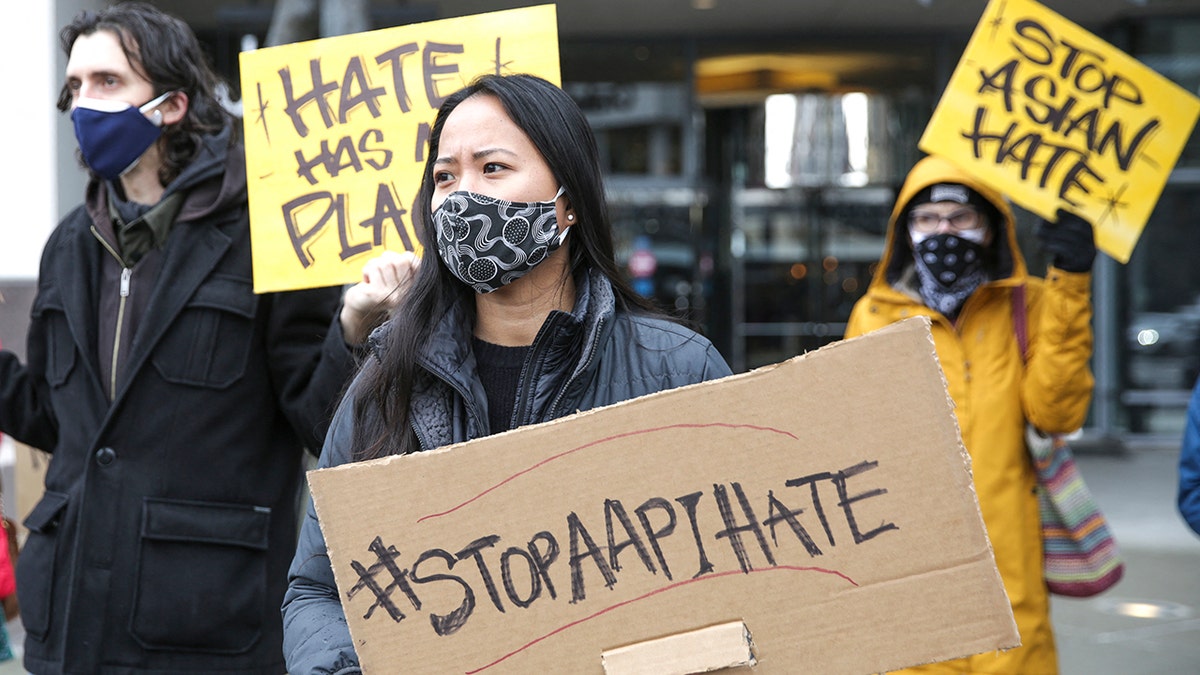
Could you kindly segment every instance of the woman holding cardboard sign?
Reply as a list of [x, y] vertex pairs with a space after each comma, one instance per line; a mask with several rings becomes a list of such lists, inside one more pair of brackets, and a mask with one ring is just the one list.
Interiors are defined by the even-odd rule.
[[[729, 367], [707, 339], [659, 315], [621, 279], [615, 261], [595, 141], [583, 113], [560, 88], [533, 76], [485, 76], [445, 100], [431, 129], [429, 154], [417, 202], [426, 208], [415, 216], [426, 255], [392, 320], [372, 337], [373, 351], [336, 414], [321, 457], [322, 467], [393, 454], [418, 452], [729, 374]], [[284, 603], [285, 653], [290, 672], [357, 672], [357, 661], [317, 518], [310, 505]]]
[[[914, 166], [898, 196], [890, 219], [885, 251], [866, 295], [853, 307], [846, 336], [860, 335], [910, 316], [930, 317], [934, 342], [956, 410], [964, 444], [972, 459], [973, 476], [981, 511], [1021, 636], [1022, 647], [925, 667], [921, 672], [1050, 674], [1058, 671], [1046, 584], [1043, 578], [1043, 549], [1035, 473], [1024, 441], [1027, 422], [1048, 433], [1066, 433], [1081, 427], [1086, 415], [1094, 382], [1088, 364], [1092, 349], [1090, 271], [1095, 254], [1091, 224], [1061, 210], [1057, 223], [1043, 222], [1037, 234], [1053, 261], [1045, 279], [1030, 277], [1018, 246], [1013, 214], [1003, 196], [938, 157], [928, 157]], [[1025, 311], [1028, 360], [1018, 343], [1016, 313]]]

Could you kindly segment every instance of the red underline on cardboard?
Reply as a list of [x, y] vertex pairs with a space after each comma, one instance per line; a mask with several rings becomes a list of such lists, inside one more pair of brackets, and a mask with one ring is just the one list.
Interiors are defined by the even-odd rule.
[[677, 588], [697, 582], [712, 580], [731, 575], [781, 571], [814, 572], [840, 577], [856, 587], [857, 583], [843, 572], [817, 567], [779, 565], [745, 572], [738, 570], [731, 570], [681, 581], [605, 608], [590, 615], [569, 623], [549, 633], [537, 638], [488, 664], [472, 670], [465, 671], [465, 675], [474, 675], [495, 666], [543, 641], [581, 624], [628, 605]]
[[713, 428], [748, 429], [756, 431], [765, 431], [787, 436], [798, 441], [797, 436], [789, 432], [775, 428], [746, 424], [709, 423], [705, 424], [676, 424], [622, 433], [602, 438], [562, 452], [547, 458], [507, 478], [469, 499], [445, 511], [431, 514], [418, 518], [417, 523], [447, 515], [467, 506], [518, 478], [561, 458], [591, 447], [627, 437], [675, 429], [698, 428]]

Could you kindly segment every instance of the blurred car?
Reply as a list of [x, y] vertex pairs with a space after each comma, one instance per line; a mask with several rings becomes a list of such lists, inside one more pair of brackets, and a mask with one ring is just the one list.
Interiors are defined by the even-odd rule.
[[1191, 389], [1200, 373], [1200, 305], [1185, 305], [1173, 312], [1143, 312], [1134, 314], [1126, 330], [1126, 347], [1128, 351], [1131, 383], [1134, 387], [1152, 389]]

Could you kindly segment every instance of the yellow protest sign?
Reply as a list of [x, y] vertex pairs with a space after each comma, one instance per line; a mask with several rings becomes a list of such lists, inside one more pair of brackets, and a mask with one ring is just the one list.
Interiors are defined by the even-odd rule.
[[1200, 100], [1121, 51], [1032, 0], [990, 0], [920, 142], [921, 150], [950, 159], [1036, 214], [1052, 219], [1058, 207], [1077, 213], [1094, 223], [1098, 247], [1121, 262], [1126, 262], [1200, 113]]
[[555, 5], [542, 5], [309, 41], [242, 53], [240, 60], [255, 293], [326, 286], [358, 281], [364, 262], [385, 249], [420, 251], [411, 216], [423, 169], [430, 127], [442, 100], [480, 74], [530, 73], [560, 83]]

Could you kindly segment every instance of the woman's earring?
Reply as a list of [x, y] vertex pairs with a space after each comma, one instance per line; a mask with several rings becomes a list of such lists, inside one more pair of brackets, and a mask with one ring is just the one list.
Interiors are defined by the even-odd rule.
[[574, 220], [574, 215], [572, 214], [568, 214], [567, 217], [568, 222], [573, 222]]

